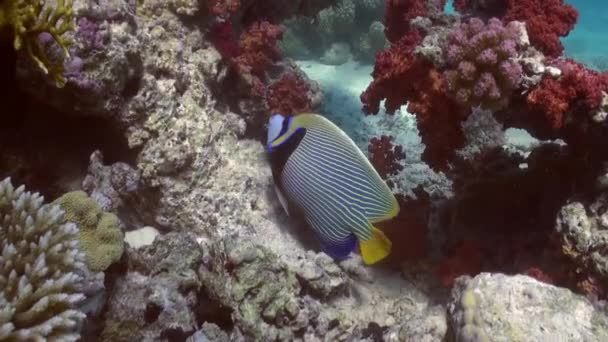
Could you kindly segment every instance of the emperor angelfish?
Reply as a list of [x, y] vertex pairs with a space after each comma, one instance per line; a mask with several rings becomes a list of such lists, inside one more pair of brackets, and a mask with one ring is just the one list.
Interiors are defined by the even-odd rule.
[[336, 259], [346, 258], [358, 245], [365, 264], [373, 264], [386, 257], [391, 251], [391, 241], [373, 224], [395, 217], [399, 211], [399, 205], [393, 194], [366, 157], [347, 134], [329, 120], [318, 114], [305, 113], [286, 117], [280, 114], [274, 114], [269, 121], [267, 143], [275, 186], [278, 196], [288, 215], [292, 212], [298, 212], [316, 233], [325, 252]]

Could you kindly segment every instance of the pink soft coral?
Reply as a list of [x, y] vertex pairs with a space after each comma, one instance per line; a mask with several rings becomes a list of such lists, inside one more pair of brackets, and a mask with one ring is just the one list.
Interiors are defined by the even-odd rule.
[[449, 36], [447, 45], [443, 47], [448, 69], [444, 74], [446, 78], [449, 91], [458, 103], [466, 107], [479, 106], [483, 108], [496, 110], [506, 106], [513, 90], [519, 85], [522, 77], [522, 67], [514, 60], [519, 50], [517, 42], [520, 34], [518, 23], [512, 22], [505, 27], [499, 19], [493, 18], [486, 24], [480, 19], [474, 17], [467, 23], [463, 23], [453, 29]]

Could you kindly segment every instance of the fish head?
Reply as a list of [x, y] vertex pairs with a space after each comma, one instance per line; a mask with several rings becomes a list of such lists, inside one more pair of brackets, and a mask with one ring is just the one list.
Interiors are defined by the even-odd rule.
[[276, 141], [278, 140], [282, 141], [288, 137], [282, 137], [290, 132], [289, 128], [293, 118], [293, 116], [286, 116], [279, 113], [274, 113], [270, 118], [268, 123], [267, 140], [267, 145], [268, 151], [272, 151], [280, 144]]

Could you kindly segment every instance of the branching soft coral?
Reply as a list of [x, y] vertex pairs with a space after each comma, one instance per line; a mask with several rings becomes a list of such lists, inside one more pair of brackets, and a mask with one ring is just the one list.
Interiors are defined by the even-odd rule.
[[409, 21], [418, 16], [426, 16], [428, 13], [426, 2], [425, 0], [387, 0], [386, 3], [384, 22], [385, 26], [385, 33], [386, 37], [391, 43], [395, 43], [403, 37], [410, 29]]
[[58, 86], [63, 86], [65, 82], [62, 63], [54, 63], [48, 56], [44, 46], [40, 40], [40, 35], [47, 34], [61, 47], [65, 56], [69, 57], [68, 48], [71, 42], [63, 36], [66, 32], [74, 29], [72, 5], [72, 0], [57, 0], [55, 8], [45, 6], [45, 1], [29, 0], [2, 0], [0, 4], [0, 29], [9, 26], [14, 36], [14, 50], [25, 50], [30, 57], [45, 74], [49, 74]]
[[241, 4], [239, 0], [210, 0], [206, 2], [209, 10], [213, 15], [221, 17], [227, 17], [240, 9]]
[[563, 47], [559, 38], [567, 36], [577, 22], [578, 13], [574, 7], [564, 3], [564, 0], [454, 0], [454, 8], [460, 12], [484, 17], [497, 16], [505, 22], [515, 21], [525, 21], [531, 44], [537, 48], [549, 57], [559, 57], [563, 51]]
[[240, 53], [238, 57], [236, 57], [235, 62], [243, 72], [252, 74], [259, 77], [263, 76], [267, 68], [281, 57], [281, 53], [277, 45], [277, 41], [281, 39], [284, 30], [279, 26], [271, 24], [266, 21], [253, 23], [242, 36], [239, 43]]
[[503, 19], [506, 21], [518, 20], [519, 21], [525, 21], [531, 44], [543, 52], [546, 56], [553, 57], [557, 57], [561, 55], [563, 51], [563, 47], [560, 41], [560, 37], [566, 37], [574, 27], [578, 19], [578, 13], [574, 7], [568, 4], [565, 4], [563, 0], [507, 0], [508, 8], [506, 15]]
[[522, 78], [522, 68], [515, 59], [518, 53], [519, 47], [517, 42], [521, 31], [518, 22], [511, 22], [505, 27], [500, 20], [492, 17], [486, 25], [481, 19], [473, 18], [467, 23], [462, 23], [451, 32], [444, 50], [445, 57], [448, 69], [445, 73], [449, 91], [458, 103], [466, 107], [478, 107], [495, 110], [502, 108], [507, 105], [512, 92], [519, 84]]
[[544, 76], [539, 85], [530, 91], [527, 97], [527, 103], [533, 114], [543, 116], [547, 126], [554, 131], [558, 131], [564, 127], [567, 114], [586, 114], [599, 108], [602, 102], [603, 96], [602, 92], [608, 92], [608, 73], [602, 73], [586, 68], [582, 65], [572, 60], [566, 60], [556, 63], [563, 74], [557, 79], [549, 75]]
[[364, 111], [369, 114], [376, 114], [379, 110], [380, 102], [385, 99], [385, 108], [387, 113], [392, 114], [403, 105], [408, 104], [407, 110], [417, 116], [419, 130], [426, 148], [422, 158], [436, 169], [445, 169], [455, 150], [463, 146], [464, 142], [464, 137], [460, 128], [461, 121], [465, 120], [467, 112], [447, 95], [445, 81], [441, 74], [436, 69], [431, 62], [420, 59], [413, 55], [412, 50], [422, 40], [421, 36], [417, 30], [412, 30], [389, 49], [378, 54], [373, 74], [374, 80], [361, 96]]
[[422, 41], [422, 36], [418, 30], [412, 30], [405, 36], [395, 43], [387, 50], [381, 52], [377, 55], [373, 73], [372, 74], [374, 80], [372, 82], [361, 96], [361, 100], [364, 106], [363, 109], [367, 114], [377, 114], [379, 111], [380, 102], [386, 98], [385, 107], [388, 113], [393, 113], [403, 105], [407, 103], [408, 96], [413, 95], [413, 86], [420, 73], [420, 69], [415, 66], [415, 57], [412, 52], [415, 47]]
[[299, 76], [292, 73], [287, 73], [268, 87], [267, 95], [267, 100], [271, 113], [277, 112], [285, 114], [295, 114], [311, 111], [311, 99], [308, 97], [309, 87], [308, 83]]
[[392, 136], [382, 135], [381, 137], [373, 137], [370, 141], [368, 146], [369, 160], [378, 172], [381, 177], [385, 179], [390, 176], [395, 175], [401, 171], [404, 167], [399, 162], [407, 157], [401, 145], [394, 145]]

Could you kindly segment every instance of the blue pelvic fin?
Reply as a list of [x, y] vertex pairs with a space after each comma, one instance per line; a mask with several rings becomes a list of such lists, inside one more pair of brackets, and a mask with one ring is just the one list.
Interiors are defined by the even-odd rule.
[[351, 252], [354, 251], [357, 246], [357, 239], [355, 235], [351, 233], [344, 241], [340, 243], [331, 243], [320, 239], [321, 246], [324, 252], [330, 256], [335, 259], [346, 259]]

